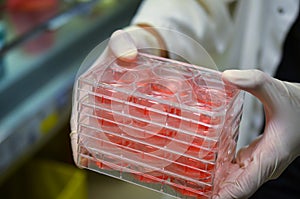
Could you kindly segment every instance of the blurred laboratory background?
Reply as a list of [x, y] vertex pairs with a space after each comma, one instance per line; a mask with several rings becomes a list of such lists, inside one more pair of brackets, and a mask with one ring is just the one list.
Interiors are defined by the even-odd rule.
[[69, 125], [72, 97], [72, 90], [77, 70], [85, 57], [96, 45], [110, 36], [113, 31], [128, 25], [140, 2], [139, 0], [0, 0], [0, 198], [7, 199], [21, 198], [40, 199], [50, 199], [54, 198], [65, 199], [113, 199], [120, 198], [137, 199], [141, 198], [145, 199], [164, 198], [161, 194], [87, 170], [79, 169], [75, 166], [72, 157], [69, 137], [70, 129]]

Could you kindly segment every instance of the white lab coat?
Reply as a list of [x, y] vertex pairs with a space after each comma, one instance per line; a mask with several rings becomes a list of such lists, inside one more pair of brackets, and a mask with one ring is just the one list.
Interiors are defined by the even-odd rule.
[[[273, 76], [281, 58], [283, 43], [290, 28], [297, 16], [299, 5], [299, 0], [243, 0], [237, 1], [234, 10], [229, 6], [231, 1], [211, 0], [145, 0], [142, 4], [132, 22], [132, 24], [141, 23], [147, 23], [153, 26], [168, 28], [187, 34], [201, 44], [213, 58], [220, 70], [233, 68], [240, 69], [259, 69]], [[261, 104], [253, 97], [247, 94], [245, 98], [243, 118], [241, 124], [238, 148], [247, 144], [256, 137], [262, 125], [263, 117]], [[195, 64], [197, 64], [198, 55], [196, 50], [190, 49], [194, 47], [182, 43], [171, 36], [161, 32], [161, 34], [169, 50], [180, 48], [184, 48], [185, 56]]]

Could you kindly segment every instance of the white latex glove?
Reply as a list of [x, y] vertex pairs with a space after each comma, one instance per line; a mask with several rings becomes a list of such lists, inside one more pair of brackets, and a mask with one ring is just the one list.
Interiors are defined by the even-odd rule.
[[243, 148], [238, 152], [235, 163], [233, 163], [229, 169], [229, 177], [223, 182], [221, 182], [220, 189], [214, 199], [247, 198], [253, 194], [262, 184], [269, 180], [278, 178], [286, 168], [300, 153], [300, 125], [299, 121], [300, 115], [300, 84], [286, 82], [275, 79], [260, 71], [256, 70], [247, 70], [243, 71], [233, 70], [223, 71], [223, 80], [233, 85], [254, 95], [263, 103], [266, 117], [265, 132], [247, 147]]

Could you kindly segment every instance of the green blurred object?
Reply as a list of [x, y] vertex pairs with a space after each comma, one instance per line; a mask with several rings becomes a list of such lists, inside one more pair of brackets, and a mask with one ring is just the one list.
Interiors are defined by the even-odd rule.
[[[45, 199], [87, 199], [87, 190], [86, 181], [87, 179], [85, 171], [68, 164], [54, 161], [50, 160], [33, 160], [18, 172], [14, 179], [10, 179], [10, 188], [6, 188], [6, 193], [1, 196], [12, 199], [16, 198]], [[7, 189], [11, 189], [9, 192]]]

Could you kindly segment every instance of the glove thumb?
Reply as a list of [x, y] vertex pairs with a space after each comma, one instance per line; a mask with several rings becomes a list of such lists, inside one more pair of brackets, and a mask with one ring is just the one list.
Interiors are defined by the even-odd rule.
[[271, 77], [265, 73], [261, 71], [257, 70], [228, 70], [223, 72], [222, 77], [223, 81], [228, 83], [238, 88], [246, 91], [250, 93], [259, 99], [264, 105], [267, 114], [275, 110], [274, 108], [278, 107], [279, 104], [280, 106], [280, 100], [279, 102], [280, 97], [277, 92], [273, 92], [278, 89], [273, 88], [276, 87], [278, 88], [279, 81]]
[[116, 30], [112, 35], [109, 42], [109, 47], [113, 54], [119, 59], [123, 61], [129, 62], [134, 61], [137, 55], [138, 51], [136, 46], [133, 40], [129, 34], [126, 31], [122, 30]]

